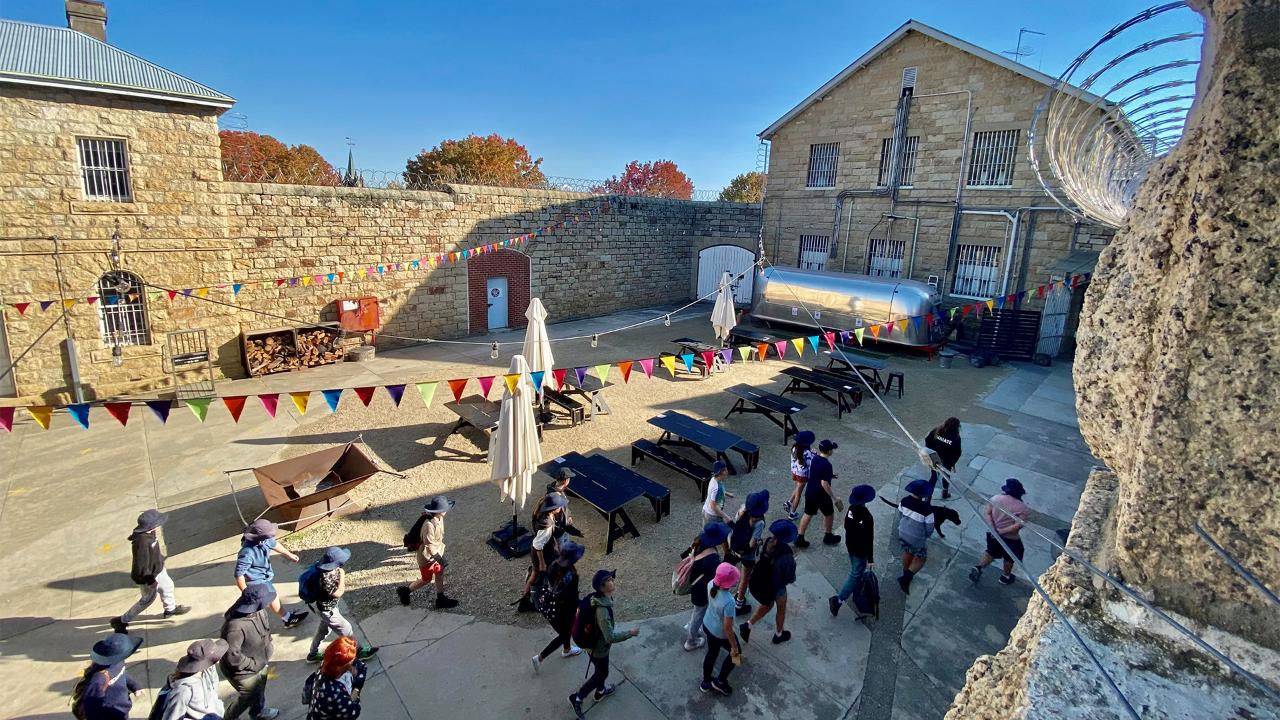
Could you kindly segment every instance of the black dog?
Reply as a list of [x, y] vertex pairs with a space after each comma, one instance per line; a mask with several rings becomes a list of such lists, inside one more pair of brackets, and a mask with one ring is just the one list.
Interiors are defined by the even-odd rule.
[[[948, 521], [958, 526], [961, 524], [960, 518], [957, 511], [949, 507], [931, 505], [930, 513], [933, 519], [935, 530], [940, 538], [945, 538], [943, 531], [943, 523]], [[894, 508], [899, 508], [898, 504], [880, 495], [881, 501]]]

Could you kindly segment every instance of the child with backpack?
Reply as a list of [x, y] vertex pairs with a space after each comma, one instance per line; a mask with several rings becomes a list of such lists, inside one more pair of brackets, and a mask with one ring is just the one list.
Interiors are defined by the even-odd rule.
[[718, 550], [730, 536], [731, 531], [728, 525], [720, 522], [708, 523], [691, 546], [685, 552], [673, 575], [673, 591], [677, 594], [689, 594], [693, 607], [690, 618], [686, 626], [686, 637], [683, 644], [684, 651], [693, 651], [706, 645], [703, 629], [703, 618], [706, 612], [708, 603], [707, 586], [721, 562], [721, 557]]
[[458, 601], [445, 595], [443, 576], [448, 563], [445, 558], [444, 527], [444, 516], [456, 503], [443, 495], [438, 495], [425, 505], [421, 516], [404, 539], [406, 548], [415, 551], [421, 577], [406, 586], [398, 586], [395, 591], [402, 605], [409, 606], [411, 593], [433, 582], [437, 592], [434, 605], [436, 609], [447, 609], [457, 607]]
[[749, 620], [739, 625], [739, 634], [744, 642], [749, 642], [752, 627], [776, 606], [775, 633], [772, 639], [773, 644], [780, 644], [791, 639], [791, 633], [785, 629], [787, 601], [787, 586], [796, 580], [796, 568], [793, 551], [790, 545], [797, 537], [798, 531], [794, 523], [787, 519], [778, 519], [768, 527], [772, 537], [768, 540], [753, 572], [749, 587], [752, 596], [756, 598], [759, 606]]
[[[722, 563], [717, 568], [713, 578], [707, 585], [709, 601], [704, 621], [708, 644], [702, 667], [702, 681], [699, 687], [702, 692], [714, 691], [725, 696], [732, 694], [732, 688], [728, 683], [729, 673], [743, 660], [734, 630], [734, 623], [736, 604], [731, 592], [738, 584], [740, 577], [738, 569], [732, 564]], [[723, 649], [727, 654], [716, 677], [711, 677], [715, 662]]]
[[166, 558], [158, 534], [159, 529], [168, 520], [168, 515], [156, 509], [148, 509], [138, 516], [136, 526], [129, 537], [132, 548], [131, 580], [140, 587], [140, 596], [137, 602], [121, 616], [112, 619], [108, 622], [116, 633], [126, 633], [129, 622], [153, 603], [158, 596], [162, 601], [164, 619], [185, 614], [191, 610], [190, 606], [176, 604], [174, 596], [174, 584], [165, 567]]
[[207, 720], [211, 718], [221, 718], [226, 711], [218, 692], [219, 679], [215, 667], [229, 648], [227, 642], [221, 639], [203, 639], [192, 643], [187, 649], [186, 653], [178, 662], [174, 673], [167, 678], [164, 686], [159, 693], [149, 716], [149, 720]]
[[810, 466], [804, 493], [804, 516], [799, 525], [799, 533], [795, 543], [796, 548], [807, 548], [809, 544], [805, 537], [805, 532], [814, 516], [821, 512], [823, 516], [824, 537], [822, 541], [824, 545], [836, 545], [840, 540], [840, 536], [831, 533], [835, 509], [832, 483], [835, 477], [830, 457], [839, 446], [833, 441], [825, 439], [818, 444], [818, 452], [811, 457]]
[[134, 697], [140, 696], [144, 688], [125, 672], [125, 660], [136, 652], [143, 642], [142, 638], [120, 633], [113, 633], [106, 638], [95, 643], [90, 652], [90, 664], [72, 690], [72, 715], [79, 720], [127, 720], [131, 711]]
[[769, 491], [765, 489], [748, 495], [731, 527], [730, 550], [742, 565], [741, 578], [735, 593], [737, 615], [744, 615], [750, 611], [751, 607], [745, 600], [749, 579], [757, 560], [760, 549], [764, 543], [763, 534], [766, 528], [765, 519], [768, 509]]
[[[340, 613], [339, 600], [345, 592], [345, 571], [343, 567], [352, 555], [348, 549], [334, 546], [326, 549], [322, 558], [302, 573], [299, 579], [299, 596], [319, 618], [318, 628], [313, 638], [306, 660], [312, 663], [321, 662], [320, 646], [331, 631], [342, 637], [351, 637], [355, 635], [351, 623]], [[363, 660], [376, 654], [378, 648], [365, 645], [359, 648], [358, 657]]]
[[271, 555], [276, 554], [282, 555], [295, 563], [300, 561], [299, 556], [278, 544], [276, 537], [278, 526], [270, 521], [260, 518], [251, 523], [243, 532], [241, 548], [238, 553], [234, 573], [236, 586], [243, 592], [249, 584], [265, 583], [269, 586], [274, 597], [270, 609], [282, 619], [286, 628], [291, 628], [299, 624], [310, 612], [304, 611], [284, 610], [274, 587], [274, 571], [270, 561]]
[[594, 700], [598, 703], [615, 692], [615, 686], [605, 684], [609, 674], [609, 656], [612, 645], [637, 636], [640, 629], [634, 628], [625, 632], [617, 631], [614, 623], [613, 598], [616, 587], [616, 571], [600, 569], [596, 572], [592, 581], [593, 592], [580, 601], [574, 624], [573, 639], [581, 647], [587, 649], [593, 671], [592, 675], [579, 689], [568, 698], [577, 718], [584, 718], [583, 703], [589, 693], [593, 694]]
[[853, 596], [860, 615], [878, 615], [878, 588], [873, 574], [869, 579], [863, 575], [874, 566], [874, 519], [866, 505], [877, 496], [875, 489], [868, 484], [860, 484], [853, 488], [849, 496], [849, 506], [844, 519], [845, 542], [851, 565], [849, 573], [844, 584], [837, 594], [829, 599], [829, 608], [833, 617], [837, 615], [842, 604]]
[[568, 504], [567, 497], [561, 493], [548, 493], [534, 508], [531, 524], [534, 530], [530, 554], [533, 561], [527, 572], [526, 581], [518, 605], [518, 612], [533, 612], [537, 610], [530, 595], [535, 582], [547, 570], [557, 557], [559, 550], [559, 539], [565, 532], [559, 520], [563, 515]]
[[540, 583], [535, 586], [535, 604], [557, 634], [538, 655], [533, 656], [532, 663], [535, 673], [539, 671], [541, 664], [558, 647], [562, 648], [561, 657], [568, 658], [581, 654], [582, 649], [572, 641], [573, 624], [579, 601], [579, 578], [576, 564], [585, 554], [585, 547], [568, 539], [561, 544], [560, 553]]
[[809, 472], [809, 465], [813, 454], [810, 448], [816, 437], [814, 433], [806, 430], [795, 434], [793, 447], [791, 451], [791, 474], [793, 482], [793, 491], [789, 499], [784, 502], [784, 511], [793, 522], [799, 518], [800, 502], [807, 484]]

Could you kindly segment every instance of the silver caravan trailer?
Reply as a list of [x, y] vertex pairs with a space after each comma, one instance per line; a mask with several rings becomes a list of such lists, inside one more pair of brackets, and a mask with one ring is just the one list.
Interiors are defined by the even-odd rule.
[[[934, 347], [943, 340], [946, 332], [942, 323], [920, 323], [918, 330], [908, 318], [938, 312], [942, 297], [929, 285], [914, 281], [854, 274], [769, 267], [758, 272], [755, 282], [752, 316], [757, 322], [786, 324], [842, 330], [848, 330], [893, 321], [908, 321], [908, 332], [902, 334], [896, 325], [892, 334], [881, 333], [880, 342], [916, 347]], [[806, 308], [816, 316], [816, 321], [806, 312]]]

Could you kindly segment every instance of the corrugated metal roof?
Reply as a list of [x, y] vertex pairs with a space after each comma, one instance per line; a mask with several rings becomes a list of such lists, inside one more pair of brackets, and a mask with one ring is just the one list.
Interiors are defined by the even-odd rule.
[[0, 82], [41, 85], [154, 98], [228, 108], [235, 102], [233, 98], [87, 35], [65, 28], [0, 19]]

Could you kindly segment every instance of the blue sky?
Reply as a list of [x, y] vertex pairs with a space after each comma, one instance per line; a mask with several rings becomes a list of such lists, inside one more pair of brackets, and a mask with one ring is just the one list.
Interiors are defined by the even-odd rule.
[[[629, 160], [671, 159], [691, 176], [698, 190], [717, 190], [736, 174], [756, 168], [757, 133], [902, 23], [913, 18], [997, 52], [1014, 48], [1020, 26], [1049, 33], [1027, 41], [1039, 51], [1025, 62], [1054, 76], [1111, 26], [1148, 6], [1147, 2], [1084, 0], [1074, 3], [967, 1], [896, 3], [846, 2], [560, 2], [440, 2], [391, 0], [290, 2], [107, 0], [109, 42], [237, 98], [236, 112], [247, 115], [248, 129], [316, 147], [329, 159], [346, 162], [345, 137], [352, 136], [360, 168], [401, 170], [407, 157], [446, 138], [495, 132], [516, 138], [543, 160], [546, 174], [597, 179], [618, 173]], [[64, 26], [66, 22], [60, 0], [0, 0], [0, 17]]]

